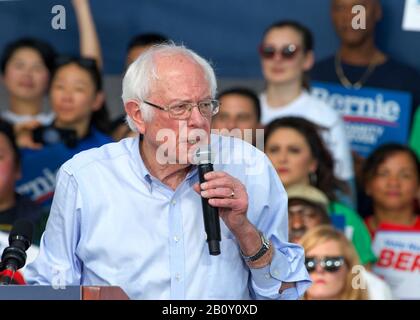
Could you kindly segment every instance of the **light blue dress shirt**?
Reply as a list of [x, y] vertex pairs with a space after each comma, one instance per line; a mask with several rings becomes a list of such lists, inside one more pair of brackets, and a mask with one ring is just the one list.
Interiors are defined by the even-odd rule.
[[[192, 187], [198, 180], [197, 168], [193, 167], [175, 191], [164, 184], [150, 174], [142, 161], [139, 150], [139, 138], [131, 138], [79, 153], [61, 167], [58, 174], [56, 190], [47, 226], [41, 240], [40, 253], [35, 262], [27, 267], [25, 277], [29, 284], [54, 285], [118, 285], [133, 299], [298, 299], [311, 283], [304, 265], [304, 252], [300, 246], [288, 243], [287, 196], [277, 174], [266, 156], [248, 143], [233, 138], [211, 135], [212, 150], [216, 156], [213, 170], [226, 172], [240, 180], [246, 187], [249, 197], [248, 219], [271, 240], [275, 248], [273, 259], [270, 265], [260, 269], [250, 269], [241, 256], [238, 243], [221, 218], [221, 255], [209, 256], [204, 228], [201, 199]], [[282, 282], [296, 282], [296, 287], [279, 292]]]

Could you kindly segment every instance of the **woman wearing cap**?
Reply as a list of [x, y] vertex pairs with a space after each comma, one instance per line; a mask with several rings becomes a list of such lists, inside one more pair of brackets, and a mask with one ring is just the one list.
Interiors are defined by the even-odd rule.
[[348, 237], [354, 244], [363, 264], [369, 264], [375, 262], [376, 258], [372, 252], [370, 235], [360, 216], [350, 208], [337, 201], [337, 192], [346, 192], [346, 185], [335, 177], [333, 167], [333, 160], [329, 152], [326, 148], [314, 124], [302, 118], [284, 117], [273, 121], [265, 128], [265, 152], [272, 162], [282, 182], [287, 189], [294, 185], [304, 184], [314, 186], [326, 194], [330, 202], [329, 207], [329, 212], [334, 224], [345, 232]]
[[294, 185], [287, 189], [288, 199], [288, 211], [289, 233], [289, 239], [291, 242], [298, 243], [302, 236], [309, 230], [321, 224], [330, 224], [331, 222], [328, 213], [328, 209], [329, 201], [326, 195], [321, 191], [313, 186], [301, 184], [302, 185]]

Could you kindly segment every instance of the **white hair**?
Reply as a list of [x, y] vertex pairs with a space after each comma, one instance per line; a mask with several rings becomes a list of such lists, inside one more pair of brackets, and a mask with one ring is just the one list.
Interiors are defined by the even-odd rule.
[[[209, 62], [191, 50], [182, 45], [176, 45], [172, 43], [153, 45], [152, 47], [140, 55], [129, 67], [123, 79], [122, 86], [122, 99], [125, 105], [129, 100], [135, 100], [139, 102], [139, 106], [143, 117], [146, 122], [151, 121], [154, 111], [152, 107], [144, 103], [143, 100], [148, 98], [152, 86], [159, 78], [156, 71], [156, 55], [165, 56], [182, 55], [190, 58], [202, 68], [209, 85], [212, 98], [216, 96], [217, 85], [214, 71]], [[131, 117], [127, 113], [126, 120], [131, 130], [138, 131]]]

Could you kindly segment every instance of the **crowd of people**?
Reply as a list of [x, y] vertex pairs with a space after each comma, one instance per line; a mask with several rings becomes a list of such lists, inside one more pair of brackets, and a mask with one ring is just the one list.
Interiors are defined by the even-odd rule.
[[[258, 147], [258, 131], [263, 130], [264, 143], [260, 147], [273, 169], [268, 171], [271, 190], [261, 196], [253, 183], [247, 180], [249, 207], [254, 209], [263, 204], [252, 198], [274, 196], [273, 190], [281, 191], [280, 180], [288, 198], [288, 239], [291, 250], [302, 246], [304, 250], [304, 264], [312, 282], [304, 294], [303, 299], [393, 299], [420, 298], [418, 287], [420, 280], [420, 134], [420, 75], [416, 70], [397, 61], [375, 46], [375, 26], [382, 16], [381, 1], [366, 1], [368, 28], [356, 30], [349, 28], [353, 0], [331, 0], [331, 17], [341, 43], [335, 55], [315, 64], [314, 42], [310, 29], [295, 21], [279, 21], [271, 24], [261, 36], [261, 43], [258, 49], [265, 86], [263, 92], [239, 86], [212, 93], [204, 102], [196, 100], [200, 115], [211, 117], [211, 127], [223, 136], [232, 136]], [[0, 231], [8, 232], [16, 219], [26, 218], [35, 224], [34, 244], [57, 242], [51, 253], [58, 254], [60, 241], [71, 243], [85, 259], [86, 269], [95, 268], [97, 261], [88, 257], [92, 250], [105, 250], [95, 243], [87, 241], [85, 249], [80, 249], [75, 237], [82, 231], [74, 228], [66, 230], [71, 234], [54, 235], [62, 220], [86, 220], [86, 228], [94, 233], [94, 223], [112, 229], [116, 217], [95, 221], [87, 217], [63, 217], [58, 207], [72, 201], [72, 206], [95, 207], [78, 199], [80, 193], [71, 177], [80, 173], [81, 160], [59, 171], [64, 163], [82, 151], [120, 141], [128, 148], [138, 139], [148, 146], [154, 129], [146, 120], [151, 110], [169, 111], [171, 120], [186, 120], [174, 108], [186, 106], [167, 107], [146, 99], [139, 105], [133, 102], [131, 89], [127, 84], [125, 101], [127, 114], [114, 119], [109, 118], [102, 81], [102, 55], [88, 0], [73, 0], [80, 36], [80, 55], [76, 57], [60, 54], [45, 40], [30, 38], [17, 39], [5, 47], [1, 56], [1, 71], [8, 97], [8, 106], [0, 114]], [[333, 107], [311, 94], [311, 79], [331, 82], [353, 89], [371, 87], [404, 91], [411, 95], [413, 103], [410, 119], [411, 136], [404, 144], [392, 142], [377, 146], [366, 159], [353, 151], [346, 133], [345, 120]], [[124, 81], [138, 81], [133, 72], [146, 72], [147, 52], [164, 50], [180, 58], [174, 63], [182, 64], [184, 52], [165, 48], [174, 46], [169, 37], [157, 33], [137, 34], [127, 46], [125, 65], [128, 70]], [[246, 277], [233, 246], [232, 238], [222, 236], [222, 247], [233, 256], [219, 266], [237, 275], [225, 274], [221, 279], [240, 281]], [[153, 167], [145, 149], [141, 149], [144, 164], [139, 169], [141, 174], [147, 171], [151, 181], [156, 177], [175, 189], [179, 182], [172, 182], [171, 173], [161, 179], [160, 166]], [[123, 158], [126, 153], [114, 146], [105, 151], [97, 161], [109, 166], [109, 158], [119, 158], [119, 166], [131, 166]], [[234, 234], [241, 248], [251, 248], [235, 224], [221, 213], [224, 222]], [[253, 223], [272, 232], [274, 238], [283, 230], [271, 230], [267, 223], [277, 221], [275, 217], [257, 218], [250, 213]], [[48, 264], [45, 252], [35, 272], [32, 268], [28, 277], [42, 278], [42, 269]], [[139, 191], [149, 214], [161, 207]], [[298, 270], [283, 276], [293, 282], [304, 281], [303, 272]], [[267, 288], [254, 279], [254, 297], [262, 297]], [[97, 198], [102, 187], [92, 180], [94, 190], [83, 189], [85, 193]], [[105, 279], [114, 275], [108, 270], [114, 261], [111, 257], [101, 274]], [[185, 265], [190, 272], [201, 274], [203, 261], [193, 255], [201, 267], [194, 270], [194, 265]], [[146, 288], [148, 284], [129, 275], [124, 279]], [[268, 199], [266, 205], [281, 210], [278, 199]], [[120, 200], [115, 203], [127, 208], [142, 204], [137, 201], [124, 203]], [[115, 189], [104, 193], [124, 194], [124, 189], [116, 183]], [[153, 273], [149, 265], [134, 258], [146, 272]], [[199, 117], [199, 113], [192, 113], [195, 105], [189, 101], [189, 117]], [[135, 296], [142, 296], [142, 288], [127, 288]], [[52, 205], [57, 183], [66, 188], [61, 190]], [[127, 192], [135, 194], [135, 186], [126, 181]], [[154, 228], [160, 217], [140, 228]], [[214, 293], [215, 287], [205, 286], [214, 297], [224, 297]], [[176, 297], [195, 297], [178, 290]], [[101, 168], [92, 167], [92, 175], [97, 171], [106, 177]], [[166, 251], [164, 242], [155, 241], [162, 251]], [[73, 267], [81, 272], [82, 267], [72, 259]], [[168, 298], [166, 291], [162, 290], [156, 297]], [[128, 234], [137, 234], [133, 227], [127, 227]], [[98, 275], [87, 273], [93, 283]], [[166, 59], [162, 59], [157, 66], [164, 68]], [[114, 170], [108, 179], [118, 179]], [[298, 284], [299, 294], [307, 284]], [[116, 234], [123, 234], [126, 230], [114, 230]], [[142, 221], [134, 221], [133, 226], [140, 226]], [[153, 240], [142, 236], [147, 244]], [[239, 186], [231, 195], [241, 192]], [[50, 109], [44, 110], [45, 99]], [[211, 106], [212, 114], [204, 113]], [[141, 110], [142, 116], [137, 115], [135, 110]], [[48, 219], [53, 211], [58, 214]], [[50, 228], [43, 236], [47, 224]], [[198, 84], [191, 79], [188, 84]], [[190, 290], [200, 290], [198, 285]]]

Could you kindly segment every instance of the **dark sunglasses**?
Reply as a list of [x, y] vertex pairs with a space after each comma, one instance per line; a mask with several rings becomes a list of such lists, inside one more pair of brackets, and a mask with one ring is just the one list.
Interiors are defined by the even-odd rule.
[[277, 52], [284, 59], [293, 59], [300, 49], [300, 47], [298, 46], [293, 44], [289, 44], [279, 49], [276, 49], [275, 47], [267, 45], [261, 45], [259, 49], [259, 52], [262, 58], [267, 59], [273, 59]]
[[345, 264], [345, 260], [344, 257], [340, 256], [332, 256], [328, 257], [325, 257], [321, 259], [319, 259], [315, 257], [306, 257], [305, 260], [305, 267], [309, 273], [314, 272], [318, 263], [326, 272], [330, 272], [331, 273], [336, 272]]

